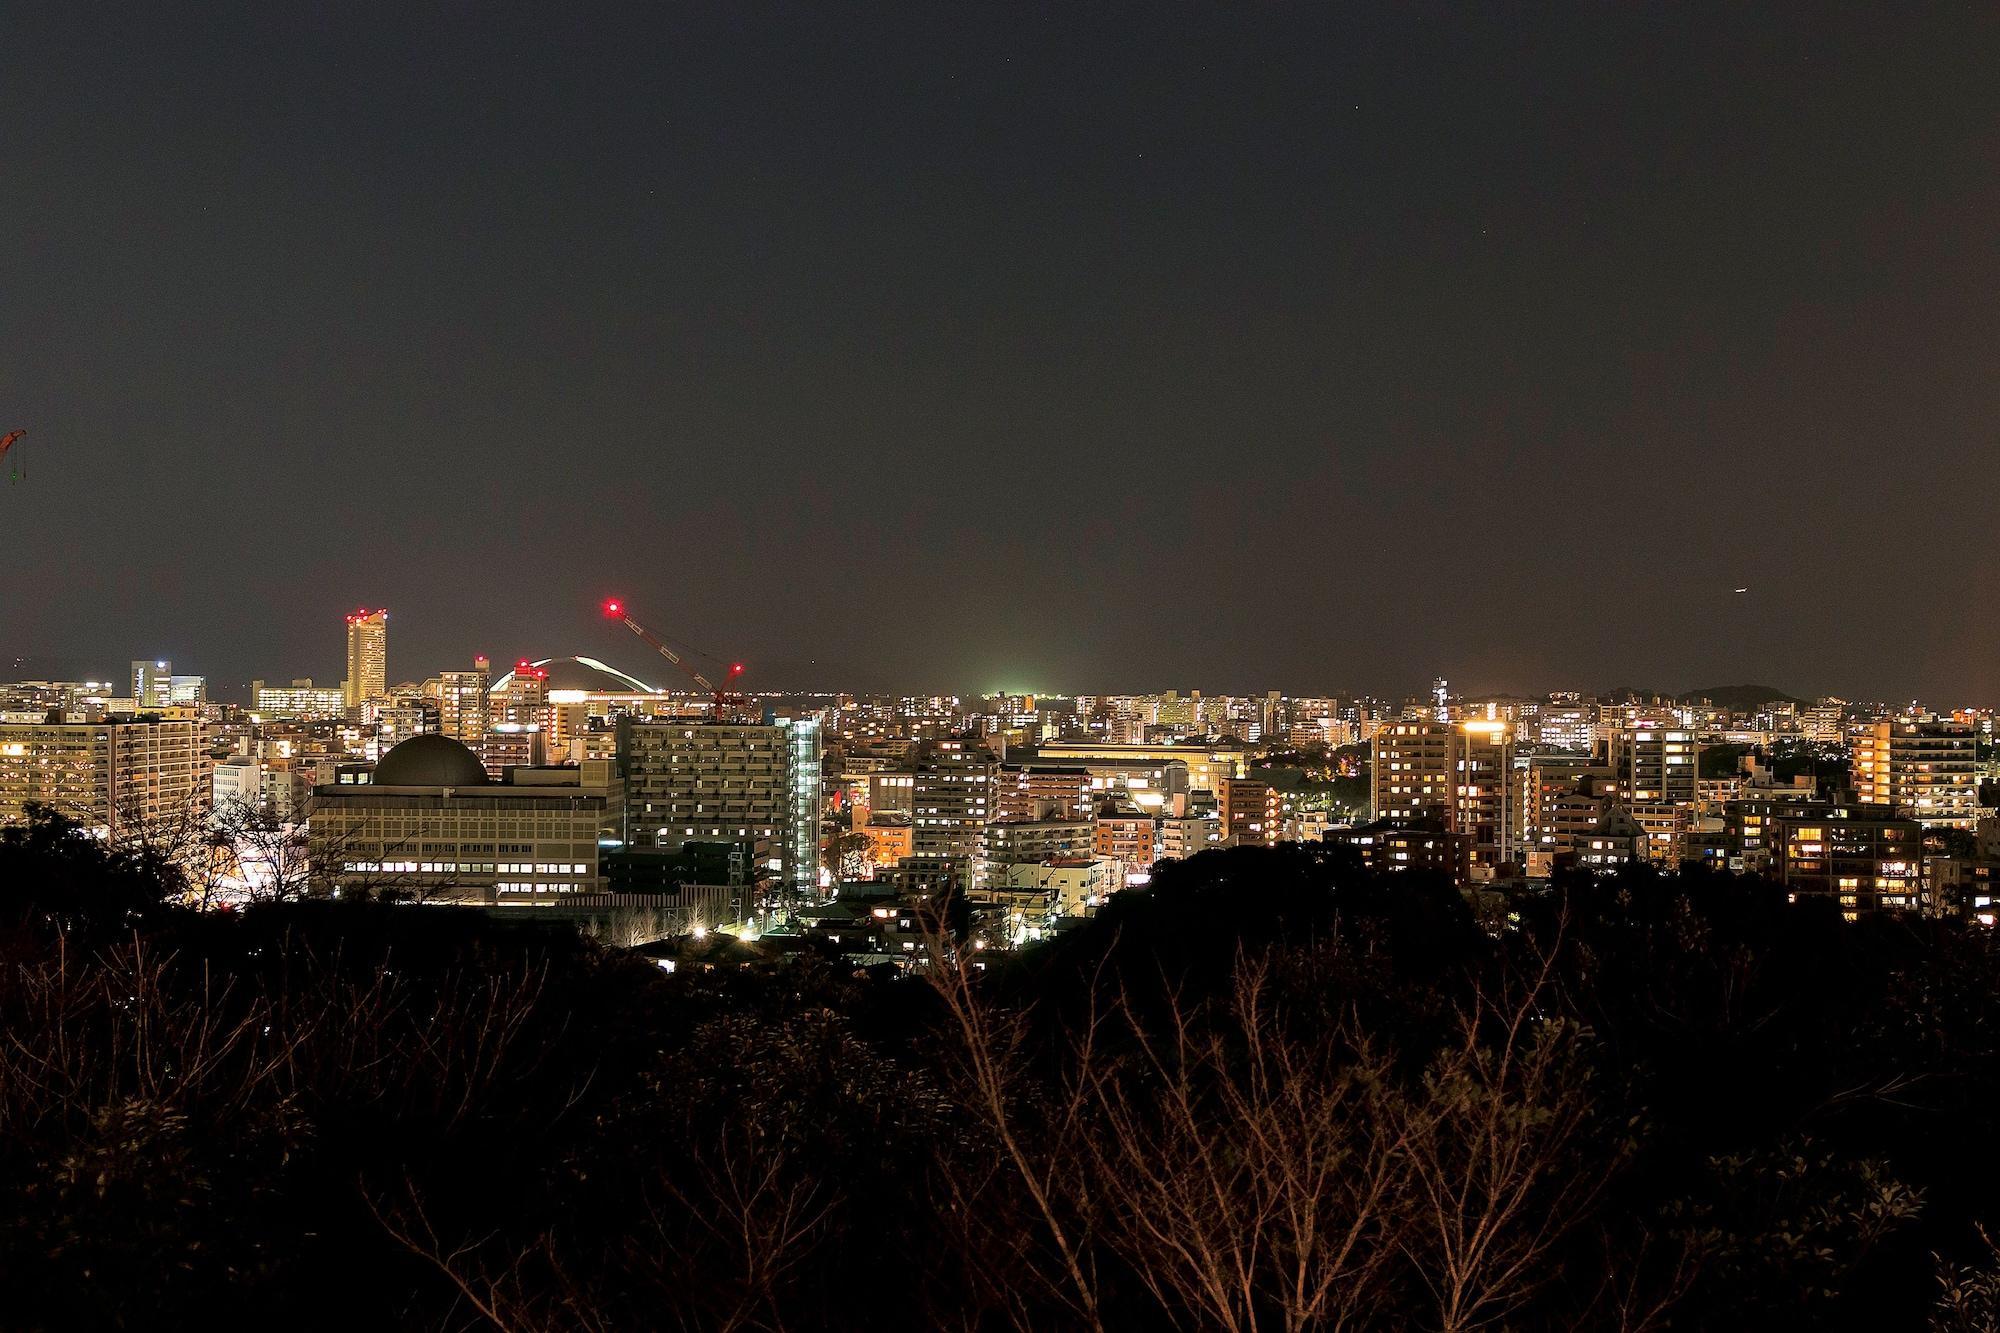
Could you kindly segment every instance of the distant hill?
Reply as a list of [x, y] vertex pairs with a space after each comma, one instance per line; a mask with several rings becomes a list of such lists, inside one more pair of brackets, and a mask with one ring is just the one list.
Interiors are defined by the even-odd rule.
[[1745, 684], [1705, 687], [1685, 692], [1677, 697], [1680, 701], [1691, 703], [1706, 699], [1718, 706], [1735, 711], [1750, 712], [1771, 701], [1789, 702], [1803, 706], [1809, 705], [1811, 701], [1799, 699], [1773, 687]]

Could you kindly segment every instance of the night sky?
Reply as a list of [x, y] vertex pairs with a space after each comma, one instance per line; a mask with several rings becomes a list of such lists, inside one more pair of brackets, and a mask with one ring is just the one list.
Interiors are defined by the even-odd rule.
[[231, 691], [253, 676], [340, 678], [344, 611], [391, 607], [390, 679], [414, 679], [470, 658], [586, 652], [648, 674], [643, 649], [593, 611], [612, 592], [662, 633], [750, 663], [750, 687], [1406, 690], [1441, 672], [1468, 690], [1766, 683], [1796, 691], [2000, 704], [2000, 557], [1992, 533], [2000, 404], [2000, 6], [1537, 7], [1508, 5], [760, 6], [719, 5], [0, 5], [0, 428], [25, 427], [23, 482], [0, 488], [0, 651], [107, 670], [159, 654]]

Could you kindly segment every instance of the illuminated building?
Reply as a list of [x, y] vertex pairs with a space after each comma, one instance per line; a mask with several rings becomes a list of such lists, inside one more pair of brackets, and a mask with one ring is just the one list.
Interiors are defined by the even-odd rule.
[[746, 849], [757, 870], [756, 879], [780, 879], [793, 894], [809, 895], [817, 891], [820, 806], [820, 752], [818, 723], [813, 720], [778, 721], [770, 724], [644, 721], [627, 717], [618, 726], [618, 751], [625, 782], [629, 843], [639, 849], [677, 850], [691, 842], [732, 842]]
[[908, 821], [908, 815], [875, 815], [855, 830], [867, 840], [869, 865], [877, 868], [893, 866], [914, 854], [914, 828]]
[[1837, 743], [1842, 739], [1844, 709], [1838, 700], [1827, 699], [1814, 706], [1802, 710], [1798, 716], [1800, 730], [1806, 738], [1818, 743]]
[[[994, 874], [1008, 865], [1038, 863], [1045, 860], [1084, 857], [1091, 855], [1096, 826], [1093, 820], [1053, 819], [1004, 820], [993, 822], [985, 830], [985, 854], [989, 867], [986, 883], [991, 885]], [[972, 901], [982, 901], [975, 891]]]
[[503, 722], [489, 726], [478, 747], [478, 753], [489, 776], [498, 781], [510, 767], [539, 767], [547, 762], [547, 751], [543, 731], [538, 725]]
[[1221, 778], [1218, 796], [1222, 834], [1225, 841], [1231, 846], [1264, 846], [1276, 841], [1279, 811], [1277, 792], [1266, 782], [1245, 778]]
[[514, 768], [501, 783], [490, 780], [479, 758], [463, 743], [435, 733], [402, 741], [373, 768], [344, 770], [338, 782], [317, 786], [309, 831], [315, 861], [338, 887], [380, 889], [416, 897], [493, 905], [546, 905], [606, 887], [601, 849], [617, 843], [623, 797], [610, 761], [555, 768]]
[[375, 711], [379, 748], [384, 751], [396, 744], [415, 735], [433, 733], [440, 731], [438, 704], [430, 699], [384, 701]]
[[1541, 707], [1536, 717], [1534, 735], [1539, 745], [1560, 750], [1588, 753], [1593, 749], [1596, 733], [1594, 710], [1578, 704], [1552, 704]]
[[1221, 780], [1227, 777], [1248, 777], [1248, 750], [1234, 745], [1165, 745], [1058, 742], [1037, 746], [1037, 760], [1053, 764], [1096, 768], [1092, 761], [1135, 762], [1160, 768], [1178, 762], [1186, 765], [1188, 788], [1219, 794]]
[[233, 755], [216, 763], [213, 767], [211, 785], [211, 805], [219, 811], [232, 806], [246, 806], [253, 809], [261, 809], [263, 804], [262, 764], [257, 758], [247, 755]]
[[1782, 816], [1825, 817], [1832, 809], [1831, 803], [1817, 800], [1811, 788], [1782, 788], [1730, 800], [1723, 806], [1725, 827], [1728, 837], [1727, 867], [1734, 871], [1762, 873], [1770, 869], [1775, 858], [1773, 821]]
[[172, 673], [171, 663], [164, 660], [132, 662], [132, 698], [136, 710], [153, 711], [175, 706], [196, 706], [206, 701], [205, 677], [197, 675], [177, 675]]
[[1410, 871], [1430, 873], [1448, 878], [1454, 884], [1464, 883], [1470, 876], [1471, 836], [1449, 831], [1434, 819], [1411, 822], [1383, 819], [1355, 828], [1328, 829], [1322, 839], [1327, 845], [1352, 848], [1364, 867], [1378, 871]]
[[1156, 859], [1186, 859], [1218, 845], [1221, 839], [1221, 821], [1215, 815], [1170, 814], [1159, 817]]
[[1644, 859], [1666, 867], [1676, 866], [1685, 857], [1687, 836], [1692, 827], [1692, 807], [1661, 801], [1635, 801], [1623, 802], [1618, 808], [1641, 830], [1645, 838], [1642, 850]]
[[1455, 723], [1420, 716], [1384, 725], [1373, 737], [1372, 785], [1375, 817], [1413, 826], [1433, 821], [1446, 831], [1467, 834], [1471, 840], [1471, 865], [1475, 878], [1486, 878], [1519, 856], [1518, 841], [1524, 820], [1524, 774], [1514, 767], [1512, 724], [1500, 719], [1476, 719]]
[[490, 684], [490, 666], [486, 658], [480, 656], [471, 670], [449, 670], [440, 673], [438, 697], [441, 733], [475, 747], [483, 738], [489, 724], [488, 691]]
[[387, 692], [386, 671], [386, 609], [371, 611], [361, 610], [347, 616], [346, 678], [343, 683], [344, 699], [348, 708], [381, 697]]
[[1698, 747], [1694, 732], [1648, 720], [1638, 720], [1627, 727], [1614, 737], [1614, 760], [1625, 795], [1635, 802], [1661, 802], [1678, 805], [1695, 805], [1698, 793]]
[[137, 708], [144, 709], [159, 707], [168, 702], [168, 684], [172, 665], [166, 661], [135, 660], [131, 664], [132, 687], [131, 696]]
[[1397, 720], [1378, 729], [1372, 740], [1371, 780], [1374, 816], [1405, 824], [1435, 818], [1442, 826], [1452, 808], [1459, 752], [1458, 734], [1450, 723], [1427, 719]]
[[1088, 816], [1094, 805], [1092, 775], [1090, 769], [1078, 766], [1004, 765], [999, 770], [996, 786], [995, 817], [1002, 820], [1061, 818]]
[[1521, 794], [1524, 775], [1513, 766], [1513, 724], [1492, 718], [1467, 720], [1459, 724], [1459, 752], [1449, 829], [1470, 835], [1473, 876], [1484, 879], [1518, 858], [1517, 842], [1523, 814]]
[[1915, 819], [1900, 817], [1887, 805], [1856, 805], [1808, 813], [1779, 815], [1771, 820], [1775, 875], [1792, 896], [1831, 898], [1849, 920], [1863, 912], [1881, 909], [1914, 909], [1922, 905], [1925, 880], [1923, 839], [1925, 827]]
[[[1574, 847], [1573, 833], [1594, 829], [1602, 804], [1599, 798], [1582, 790], [1586, 782], [1609, 784], [1613, 771], [1584, 756], [1539, 754], [1530, 760], [1522, 786], [1522, 856], [1551, 858]], [[1551, 862], [1547, 859], [1531, 862], [1531, 873], [1547, 871]]]
[[345, 690], [329, 687], [315, 687], [310, 678], [299, 678], [284, 687], [269, 686], [260, 680], [252, 682], [253, 711], [261, 718], [298, 720], [339, 718], [343, 714], [346, 706]]
[[489, 725], [508, 723], [523, 727], [532, 726], [545, 730], [549, 728], [549, 671], [545, 668], [523, 660], [491, 691], [489, 706]]
[[164, 821], [207, 812], [212, 796], [206, 725], [193, 720], [143, 720], [135, 721], [55, 723], [0, 723], [0, 823], [20, 822], [27, 804], [43, 804], [93, 829], [118, 837]]
[[1104, 860], [1081, 857], [1055, 858], [1039, 863], [1018, 863], [1007, 866], [991, 890], [996, 899], [1045, 900], [1048, 911], [1059, 917], [1087, 916], [1123, 886], [1112, 882], [1112, 865]]
[[1930, 828], [1948, 827], [1972, 830], [1977, 816], [1977, 788], [1974, 735], [1971, 728], [1954, 723], [1891, 721], [1879, 721], [1858, 732], [1853, 739], [1852, 784], [1857, 802], [1890, 806]]
[[1156, 821], [1153, 816], [1129, 807], [1108, 803], [1097, 814], [1094, 851], [1101, 858], [1111, 858], [1127, 866], [1128, 884], [1135, 875], [1142, 881], [1158, 857]]
[[1625, 806], [1613, 802], [1607, 806], [1595, 828], [1577, 838], [1574, 849], [1575, 864], [1594, 871], [1609, 871], [1626, 864], [1646, 861], [1649, 855], [1649, 833]]
[[867, 775], [868, 807], [873, 813], [898, 815], [908, 818], [913, 810], [915, 774], [904, 771], [879, 771]]
[[994, 810], [997, 765], [977, 750], [964, 749], [942, 754], [933, 762], [919, 766], [912, 775], [912, 821], [915, 828], [913, 856], [918, 863], [945, 863], [957, 869], [966, 888], [977, 890], [983, 886], [985, 834]]

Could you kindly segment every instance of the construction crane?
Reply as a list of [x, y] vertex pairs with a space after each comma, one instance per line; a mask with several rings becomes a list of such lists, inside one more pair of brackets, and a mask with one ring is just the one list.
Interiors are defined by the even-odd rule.
[[622, 602], [616, 599], [608, 599], [602, 605], [603, 614], [609, 619], [617, 620], [658, 653], [678, 668], [711, 696], [718, 718], [727, 710], [742, 707], [746, 703], [743, 695], [728, 688], [744, 671], [743, 663], [733, 663], [728, 666], [724, 684], [718, 686], [656, 636], [631, 617]]

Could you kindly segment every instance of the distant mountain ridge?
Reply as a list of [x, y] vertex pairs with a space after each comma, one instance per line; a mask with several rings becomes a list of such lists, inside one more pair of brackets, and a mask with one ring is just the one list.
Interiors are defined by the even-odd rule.
[[1718, 706], [1735, 711], [1753, 711], [1771, 701], [1788, 702], [1801, 706], [1810, 706], [1811, 701], [1798, 698], [1776, 688], [1762, 685], [1746, 684], [1705, 687], [1684, 692], [1678, 696], [1680, 702], [1691, 703], [1707, 700]]

